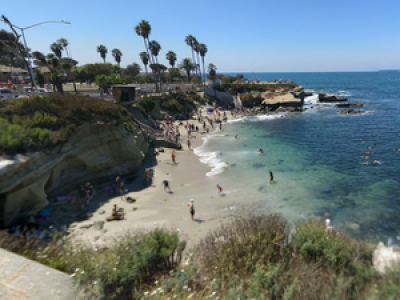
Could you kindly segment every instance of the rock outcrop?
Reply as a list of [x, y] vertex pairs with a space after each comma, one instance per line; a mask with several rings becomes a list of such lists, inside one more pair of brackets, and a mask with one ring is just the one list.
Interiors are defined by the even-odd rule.
[[361, 110], [346, 109], [342, 109], [344, 110], [341, 110], [340, 114], [358, 114], [365, 113], [365, 111]]
[[336, 96], [331, 94], [323, 93], [319, 93], [319, 102], [337, 102], [346, 101], [349, 99], [342, 97]]
[[334, 105], [339, 108], [344, 108], [357, 107], [361, 107], [365, 106], [363, 104], [355, 103], [342, 103]]
[[10, 164], [6, 173], [0, 177], [0, 228], [9, 226], [45, 207], [48, 203], [48, 197], [60, 196], [76, 188], [81, 184], [90, 180], [103, 179], [113, 174], [122, 175], [134, 172], [139, 169], [148, 147], [147, 143], [141, 130], [132, 125], [129, 132], [123, 125], [103, 124], [84, 124], [76, 129], [75, 133], [69, 138], [68, 142], [49, 152], [41, 152], [31, 156], [26, 161], [19, 162], [18, 166]]

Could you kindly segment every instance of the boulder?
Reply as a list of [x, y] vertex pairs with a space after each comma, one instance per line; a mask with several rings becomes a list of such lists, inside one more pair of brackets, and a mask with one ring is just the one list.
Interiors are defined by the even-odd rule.
[[365, 111], [361, 110], [345, 109], [343, 110], [341, 110], [340, 114], [356, 114], [365, 113]]
[[336, 96], [332, 94], [323, 93], [319, 93], [319, 102], [337, 102], [346, 101], [349, 99], [342, 97]]
[[286, 112], [287, 111], [286, 108], [285, 108], [281, 106], [274, 111], [276, 112]]
[[342, 103], [334, 105], [339, 108], [343, 108], [356, 107], [363, 107], [363, 104], [355, 103]]
[[304, 92], [304, 96], [306, 97], [314, 95], [313, 94], [313, 92]]
[[129, 133], [123, 124], [116, 125], [108, 124], [84, 124], [76, 129], [75, 133], [69, 138], [68, 142], [50, 151], [44, 151], [30, 156], [30, 158], [17, 166], [8, 166], [8, 171], [6, 175], [0, 177], [0, 228], [10, 226], [37, 212], [48, 205], [48, 199], [69, 193], [85, 182], [105, 178], [112, 174], [118, 174], [122, 175], [135, 172], [139, 169], [148, 149], [148, 145], [141, 130], [132, 126]]

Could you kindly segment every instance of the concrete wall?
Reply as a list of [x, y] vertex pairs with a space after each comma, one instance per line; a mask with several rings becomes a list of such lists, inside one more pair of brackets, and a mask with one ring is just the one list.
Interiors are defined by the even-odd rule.
[[224, 102], [226, 104], [233, 104], [233, 96], [230, 95], [224, 92], [220, 92], [215, 90], [211, 88], [204, 88], [204, 92], [209, 96], [211, 97], [215, 97], [220, 101]]

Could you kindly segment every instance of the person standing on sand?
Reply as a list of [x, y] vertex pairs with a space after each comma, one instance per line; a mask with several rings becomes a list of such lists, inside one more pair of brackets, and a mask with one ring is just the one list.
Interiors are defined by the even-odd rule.
[[170, 192], [172, 192], [171, 187], [170, 189], [169, 182], [166, 180], [163, 181], [164, 186], [164, 190], [165, 192], [167, 188], [169, 191]]
[[195, 212], [194, 207], [193, 201], [194, 203], [194, 199], [191, 199], [189, 203], [188, 202], [189, 212], [191, 216], [192, 221], [194, 220], [194, 216]]
[[188, 149], [191, 150], [191, 142], [188, 138], [187, 144], [188, 142]]
[[120, 185], [120, 190], [121, 200], [126, 200], [125, 197], [124, 183], [121, 182]]
[[270, 182], [272, 182], [274, 178], [273, 175], [274, 174], [270, 171], [269, 170], [270, 178]]
[[176, 159], [175, 161], [176, 156], [175, 151], [172, 151], [171, 158], [172, 156], [172, 161], [175, 165], [176, 163]]
[[217, 184], [216, 186], [218, 190], [219, 195], [223, 190], [223, 188], [219, 185]]
[[221, 122], [219, 126], [220, 130], [221, 132], [222, 130], [222, 124]]

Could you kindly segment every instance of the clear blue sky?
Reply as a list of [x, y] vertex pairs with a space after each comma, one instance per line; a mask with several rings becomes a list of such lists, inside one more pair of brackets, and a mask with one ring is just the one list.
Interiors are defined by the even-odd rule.
[[[152, 29], [150, 38], [158, 41], [161, 45], [160, 63], [167, 64], [165, 53], [171, 50], [177, 53], [178, 62], [185, 57], [191, 57], [191, 50], [184, 42], [185, 36], [192, 34], [201, 42], [208, 46], [209, 51], [206, 57], [206, 64], [213, 62], [218, 68], [218, 72], [240, 72], [253, 71], [257, 72], [346, 71], [365, 71], [381, 69], [400, 69], [400, 0], [302, 0], [273, 1], [267, 0], [240, 1], [212, 0], [193, 1], [187, 0], [151, 1], [113, 0], [115, 1], [91, 0], [43, 1], [7, 1], [0, 11], [15, 24], [22, 27], [48, 20], [69, 20], [72, 25], [54, 24], [41, 25], [26, 31], [28, 46], [34, 50], [49, 53], [49, 45], [63, 36], [70, 41], [73, 58], [78, 60], [80, 64], [102, 62], [96, 50], [97, 45], [104, 44], [108, 49], [107, 62], [115, 62], [110, 52], [114, 47], [123, 51], [122, 66], [135, 62], [140, 63], [139, 53], [144, 50], [143, 39], [137, 36], [133, 29], [142, 19], [150, 22]], [[0, 22], [0, 29], [8, 29], [6, 25]]]

